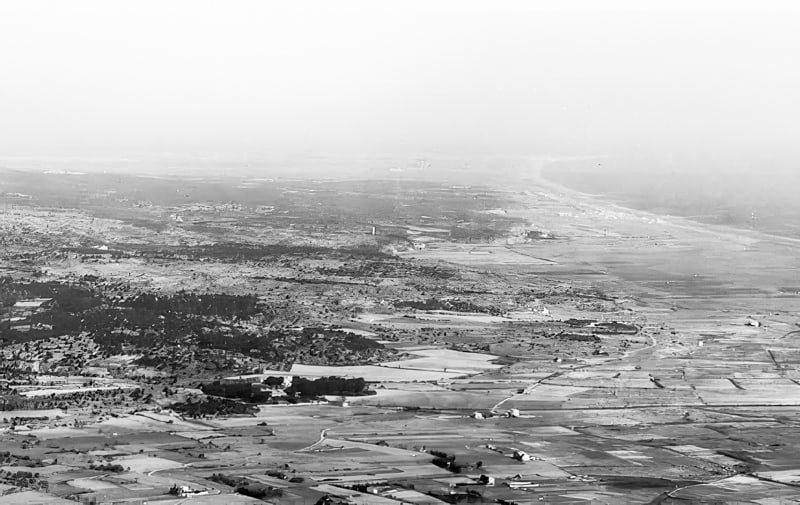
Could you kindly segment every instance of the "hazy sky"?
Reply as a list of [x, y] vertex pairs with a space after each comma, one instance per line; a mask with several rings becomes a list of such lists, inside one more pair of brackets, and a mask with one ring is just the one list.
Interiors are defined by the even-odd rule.
[[604, 153], [628, 150], [683, 150], [696, 148], [777, 151], [794, 149], [800, 105], [800, 6], [777, 2], [575, 1], [363, 1], [39, 0], [0, 0], [0, 156], [124, 156], [144, 154], [262, 156], [285, 152], [361, 154], [390, 153], [509, 154]]

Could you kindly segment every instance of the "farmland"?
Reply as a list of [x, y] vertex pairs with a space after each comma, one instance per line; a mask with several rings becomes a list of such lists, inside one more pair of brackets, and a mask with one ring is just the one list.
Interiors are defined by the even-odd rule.
[[[48, 174], [7, 171], [0, 186], [7, 202], [0, 223], [0, 338], [3, 453], [0, 457], [0, 494], [19, 503], [67, 503], [73, 501], [178, 503], [181, 485], [197, 493], [196, 503], [526, 503], [751, 501], [767, 496], [796, 500], [800, 347], [797, 343], [798, 272], [795, 240], [619, 207], [533, 177], [521, 187], [475, 187], [409, 180], [272, 180], [241, 177], [202, 178]], [[327, 394], [311, 394], [298, 384], [329, 377], [342, 378]], [[347, 394], [358, 379], [364, 394]]]

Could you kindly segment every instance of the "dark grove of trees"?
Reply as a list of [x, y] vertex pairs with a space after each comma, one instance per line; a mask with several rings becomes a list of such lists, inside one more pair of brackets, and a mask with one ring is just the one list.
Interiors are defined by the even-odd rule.
[[433, 450], [427, 451], [435, 458], [430, 462], [439, 467], [448, 470], [454, 473], [460, 473], [463, 471], [482, 468], [483, 464], [481, 460], [473, 464], [456, 463], [456, 455], [449, 455], [443, 451]]
[[209, 478], [210, 480], [232, 487], [237, 493], [257, 499], [274, 498], [280, 498], [283, 494], [279, 488], [276, 488], [255, 482], [245, 478], [228, 476], [228, 475], [214, 473]]
[[190, 397], [186, 402], [176, 403], [171, 405], [172, 409], [186, 416], [196, 418], [204, 416], [222, 416], [238, 414], [252, 414], [258, 411], [257, 407], [227, 398], [215, 398], [211, 397], [201, 401], [192, 401]]
[[91, 466], [91, 469], [98, 471], [110, 472], [117, 473], [125, 472], [125, 468], [119, 464], [107, 463], [105, 464], [95, 464]]
[[367, 389], [366, 383], [363, 378], [356, 378], [350, 379], [338, 377], [323, 377], [315, 380], [311, 380], [299, 377], [294, 377], [291, 386], [285, 390], [287, 394], [293, 394], [305, 397], [316, 397], [326, 395], [362, 396], [376, 393]]
[[236, 399], [252, 403], [261, 403], [269, 401], [272, 398], [270, 392], [254, 388], [252, 384], [248, 383], [222, 383], [218, 381], [201, 385], [200, 389], [207, 395]]
[[36, 298], [52, 298], [55, 305], [68, 312], [80, 312], [98, 306], [102, 300], [95, 292], [82, 286], [75, 286], [53, 282], [45, 282], [19, 283], [8, 277], [2, 277], [0, 281], [0, 306], [9, 306], [23, 299]]
[[221, 243], [205, 246], [182, 247], [171, 250], [163, 250], [151, 256], [159, 256], [166, 257], [179, 256], [194, 260], [209, 258], [220, 261], [236, 262], [249, 261], [263, 261], [288, 256], [316, 257], [323, 258], [339, 257], [364, 259], [388, 257], [389, 255], [381, 251], [379, 247], [369, 244], [359, 245], [347, 248], [335, 248], [299, 245], [269, 244], [254, 246], [249, 244], [233, 243]]
[[488, 313], [494, 315], [501, 315], [503, 310], [490, 306], [480, 306], [467, 301], [457, 300], [444, 300], [433, 298], [429, 298], [425, 300], [411, 300], [395, 302], [395, 306], [399, 308], [410, 308], [418, 310], [442, 310], [462, 312], [483, 313]]
[[258, 297], [251, 295], [203, 294], [180, 292], [170, 296], [161, 296], [153, 294], [143, 294], [127, 299], [120, 303], [120, 306], [141, 310], [155, 311], [161, 314], [172, 312], [229, 318], [246, 318], [250, 317], [258, 312], [257, 307]]

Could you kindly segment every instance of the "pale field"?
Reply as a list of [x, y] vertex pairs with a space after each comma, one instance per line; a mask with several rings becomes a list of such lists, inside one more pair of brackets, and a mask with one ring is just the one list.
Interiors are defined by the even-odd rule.
[[352, 405], [372, 405], [386, 407], [416, 407], [427, 409], [448, 410], [446, 409], [471, 410], [489, 409], [494, 405], [508, 396], [506, 392], [500, 391], [491, 393], [476, 393], [445, 391], [434, 392], [430, 391], [412, 391], [385, 389], [378, 389], [376, 395], [357, 397], [347, 397]]
[[183, 464], [175, 461], [164, 458], [141, 455], [133, 455], [113, 459], [112, 463], [122, 465], [125, 469], [130, 468], [132, 472], [143, 473], [172, 469], [184, 466]]
[[[520, 464], [496, 465], [491, 465], [490, 471], [499, 478], [511, 478], [517, 475], [523, 475], [526, 480], [568, 479], [571, 474], [546, 461], [530, 461]], [[509, 462], [514, 461], [509, 457]]]
[[444, 324], [449, 324], [461, 322], [485, 324], [486, 325], [498, 323], [503, 323], [512, 321], [512, 319], [505, 317], [488, 315], [477, 313], [469, 313], [439, 310], [434, 310], [430, 311], [416, 311], [412, 317], [426, 322], [431, 321], [435, 321]]
[[800, 469], [793, 469], [789, 470], [769, 471], [763, 471], [755, 473], [756, 476], [766, 479], [793, 485], [797, 485], [800, 484]]
[[426, 233], [445, 233], [445, 234], [449, 233], [449, 230], [440, 228], [406, 225], [404, 226], [409, 232]]
[[444, 330], [455, 329], [473, 329], [490, 327], [494, 324], [513, 321], [511, 319], [500, 316], [439, 311], [439, 315], [431, 311], [416, 311], [410, 314], [404, 314], [399, 312], [387, 313], [366, 312], [357, 315], [350, 320], [367, 324], [378, 324], [390, 328], [412, 330], [419, 330], [425, 328], [436, 327]]
[[85, 393], [97, 391], [115, 391], [119, 389], [126, 391], [133, 389], [138, 389], [139, 385], [135, 386], [127, 383], [122, 383], [118, 384], [106, 386], [68, 387], [55, 387], [43, 388], [20, 392], [21, 396], [31, 397], [46, 396], [53, 394], [57, 396], [75, 393]]
[[283, 371], [267, 371], [261, 374], [257, 374], [227, 377], [231, 379], [263, 379], [270, 376], [297, 376], [311, 378], [327, 377], [332, 376], [362, 378], [370, 382], [416, 382], [435, 381], [456, 378], [465, 375], [464, 373], [410, 369], [402, 367], [405, 365], [391, 366], [377, 366], [373, 365], [355, 366], [321, 366], [294, 364], [289, 372]]
[[16, 493], [4, 495], [0, 499], [3, 505], [30, 505], [34, 504], [41, 505], [74, 505], [74, 501], [60, 498], [47, 494], [34, 491], [24, 491]]
[[98, 429], [107, 432], [131, 433], [149, 431], [162, 431], [166, 429], [170, 431], [181, 431], [179, 430], [192, 431], [205, 430], [209, 429], [201, 423], [184, 420], [177, 416], [173, 416], [148, 412], [142, 412], [132, 415], [116, 417], [112, 417], [94, 425]]
[[335, 496], [346, 498], [348, 503], [355, 505], [369, 505], [373, 504], [378, 505], [396, 505], [398, 502], [392, 499], [360, 492], [347, 490], [327, 484], [322, 484], [312, 488], [318, 491]]
[[112, 489], [119, 489], [118, 485], [107, 482], [100, 479], [86, 478], [81, 478], [68, 481], [69, 485], [79, 488], [92, 491], [100, 491]]
[[66, 413], [60, 409], [25, 410], [20, 409], [18, 410], [8, 410], [0, 412], [0, 418], [5, 418], [10, 419], [16, 417], [46, 417], [53, 419], [60, 416], [62, 417], [66, 417]]
[[55, 439], [66, 437], [77, 437], [90, 435], [96, 433], [96, 430], [84, 428], [79, 429], [70, 427], [52, 426], [32, 430], [28, 433], [42, 440]]
[[499, 357], [490, 354], [470, 353], [446, 349], [405, 349], [420, 357], [399, 361], [383, 362], [380, 366], [410, 368], [435, 371], [442, 370], [463, 373], [477, 373], [482, 371], [502, 368], [502, 366], [490, 362]]
[[546, 266], [555, 263], [551, 260], [530, 255], [525, 251], [518, 251], [504, 244], [474, 244], [437, 243], [428, 245], [425, 249], [399, 254], [403, 257], [430, 260], [439, 260], [459, 264], [474, 266], [487, 265], [531, 265]]
[[[36, 469], [35, 473], [39, 472], [40, 476], [50, 476], [55, 475], [71, 470], [71, 466], [64, 464], [50, 464]], [[19, 470], [24, 471], [29, 471], [29, 467], [18, 467]], [[3, 467], [9, 469], [12, 467]]]
[[190, 503], [186, 498], [176, 499], [167, 499], [158, 501], [158, 505], [184, 505], [188, 503], [202, 505], [263, 505], [264, 501], [248, 497], [234, 493], [226, 493], [218, 495], [210, 494], [212, 495], [192, 496]]
[[745, 503], [780, 504], [796, 502], [800, 497], [800, 492], [795, 488], [759, 479], [755, 477], [741, 475], [737, 475], [709, 483], [690, 487], [673, 492], [672, 496], [677, 500], [666, 503], [683, 503], [687, 502], [702, 503], [714, 502], [721, 503]]

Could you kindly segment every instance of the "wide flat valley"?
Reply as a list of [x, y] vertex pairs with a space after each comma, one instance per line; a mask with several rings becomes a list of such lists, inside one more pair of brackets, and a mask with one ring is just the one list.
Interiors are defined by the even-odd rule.
[[[800, 266], [794, 238], [624, 208], [538, 178], [523, 186], [487, 188], [406, 182], [229, 180], [176, 182], [187, 196], [148, 194], [151, 181], [98, 180], [56, 174], [36, 192], [23, 176], [3, 217], [6, 311], [2, 336], [9, 369], [4, 386], [17, 408], [3, 413], [4, 481], [8, 503], [69, 503], [71, 498], [96, 501], [179, 503], [183, 498], [167, 493], [173, 484], [199, 491], [192, 503], [316, 503], [473, 503], [590, 503], [783, 502], [799, 500], [800, 402]], [[359, 381], [355, 395], [344, 387], [313, 395], [281, 381], [320, 381], [333, 376]], [[270, 377], [269, 402], [228, 397], [225, 384], [266, 389]], [[74, 187], [76, 202], [49, 200], [48, 187]], [[222, 203], [212, 193], [227, 187], [247, 188], [229, 192]], [[19, 471], [38, 474], [31, 481], [13, 480]], [[349, 209], [337, 202], [345, 192], [354, 204]], [[58, 296], [72, 288], [70, 304]]]

